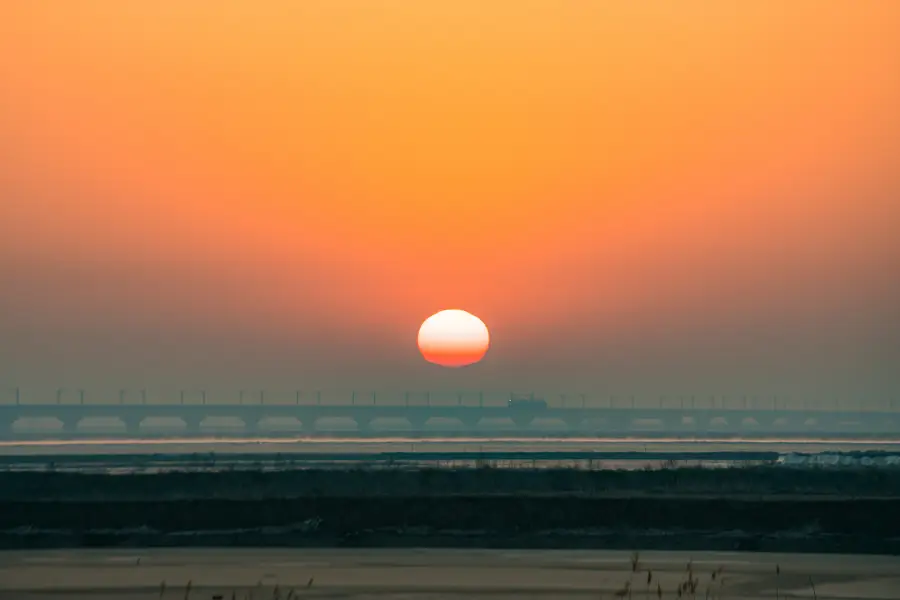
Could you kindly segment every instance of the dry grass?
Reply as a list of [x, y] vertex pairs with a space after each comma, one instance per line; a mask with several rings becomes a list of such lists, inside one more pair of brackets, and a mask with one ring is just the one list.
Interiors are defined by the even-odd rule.
[[[256, 583], [255, 589], [249, 589], [244, 592], [243, 596], [239, 596], [236, 589], [231, 589], [230, 600], [298, 600], [301, 594], [294, 588], [288, 588], [286, 592], [276, 583], [268, 595], [261, 580]], [[193, 580], [189, 580], [185, 585], [183, 599], [189, 600], [194, 589]], [[159, 598], [164, 598], [169, 587], [164, 579], [159, 586]], [[310, 577], [305, 586], [306, 590], [313, 587], [314, 577]], [[211, 600], [225, 600], [224, 594], [214, 594]]]
[[[613, 598], [633, 600], [634, 592], [634, 580], [639, 575], [646, 574], [644, 596], [645, 600], [649, 600], [654, 596], [659, 600], [666, 598], [689, 600], [697, 600], [702, 575], [694, 570], [693, 560], [689, 560], [681, 577], [672, 591], [667, 594], [659, 577], [655, 577], [652, 569], [641, 569], [640, 552], [632, 552], [629, 558], [629, 575], [620, 588], [613, 592]], [[285, 591], [276, 583], [271, 590], [265, 590], [263, 583], [260, 579], [254, 588], [244, 592], [243, 596], [239, 596], [237, 590], [231, 590], [230, 600], [298, 600], [302, 594], [292, 587]], [[703, 594], [704, 600], [726, 600], [724, 565], [710, 571]], [[776, 577], [775, 592], [775, 600], [781, 600], [780, 591], [781, 566], [776, 563], [775, 570]], [[193, 580], [189, 580], [184, 587], [184, 600], [189, 600], [193, 589]], [[159, 597], [163, 598], [169, 589], [165, 580], [160, 582]], [[810, 575], [808, 580], [814, 600], [818, 600], [815, 584]], [[310, 577], [304, 589], [312, 589], [314, 582], [314, 577]], [[211, 600], [225, 600], [224, 595], [213, 595]], [[603, 600], [600, 595], [597, 600]]]
[[781, 575], [780, 565], [776, 564], [776, 600], [779, 600], [780, 592], [780, 573]]
[[[709, 572], [707, 576], [696, 571], [692, 560], [689, 560], [681, 577], [673, 590], [666, 591], [660, 578], [655, 576], [651, 568], [641, 569], [640, 554], [636, 551], [629, 556], [629, 577], [625, 580], [620, 588], [613, 593], [613, 597], [631, 599], [634, 594], [633, 586], [636, 576], [646, 572], [644, 596], [645, 600], [649, 600], [654, 596], [659, 600], [666, 598], [689, 600], [696, 600], [700, 595], [706, 600], [726, 600], [726, 586], [725, 567], [721, 566]], [[781, 569], [780, 565], [776, 565], [776, 600], [780, 600], [780, 581]], [[817, 600], [817, 595], [813, 579], [809, 576], [808, 581], [813, 594], [813, 599]], [[706, 585], [701, 589], [701, 579], [706, 580]], [[654, 590], [652, 585], [655, 581], [656, 585]]]

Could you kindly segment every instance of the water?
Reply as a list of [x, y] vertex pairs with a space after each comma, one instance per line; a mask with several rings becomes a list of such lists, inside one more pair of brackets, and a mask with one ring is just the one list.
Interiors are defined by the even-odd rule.
[[683, 437], [633, 437], [629, 438], [593, 436], [577, 437], [517, 437], [513, 436], [491, 437], [476, 436], [468, 437], [453, 436], [409, 437], [400, 435], [362, 438], [317, 436], [313, 437], [240, 437], [130, 438], [54, 440], [0, 440], [0, 455], [101, 453], [106, 454], [126, 453], [189, 452], [195, 453], [260, 452], [294, 453], [332, 451], [368, 452], [466, 450], [474, 452], [490, 449], [500, 450], [585, 451], [617, 450], [640, 451], [649, 449], [679, 451], [726, 451], [771, 449], [784, 452], [823, 451], [840, 452], [862, 450], [900, 451], [900, 441], [887, 439], [846, 438], [831, 440], [796, 437], [774, 438], [740, 438], [730, 439], [697, 437], [687, 440]]

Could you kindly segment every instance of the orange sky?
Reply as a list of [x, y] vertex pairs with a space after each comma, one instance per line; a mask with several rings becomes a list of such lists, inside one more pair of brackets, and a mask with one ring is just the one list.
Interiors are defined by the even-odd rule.
[[[627, 389], [631, 380], [686, 387], [814, 389], [817, 375], [845, 364], [841, 380], [887, 393], [900, 352], [900, 293], [900, 3], [890, 0], [683, 2], [495, 1], [151, 1], [83, 0], [57, 3], [15, 0], [0, 5], [0, 265], [8, 274], [0, 319], [0, 381], [155, 382], [315, 380], [317, 385], [349, 380], [360, 386], [541, 386]], [[417, 357], [414, 336], [423, 317], [448, 306], [465, 308], [485, 319], [495, 342], [488, 360], [461, 378], [432, 370]]]

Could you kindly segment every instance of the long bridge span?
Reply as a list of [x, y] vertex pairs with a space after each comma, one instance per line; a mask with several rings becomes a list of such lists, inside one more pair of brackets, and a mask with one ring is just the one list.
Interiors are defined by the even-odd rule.
[[204, 391], [179, 392], [164, 401], [148, 398], [147, 392], [91, 397], [81, 390], [60, 390], [51, 398], [23, 398], [18, 388], [0, 404], [0, 438], [38, 437], [42, 438], [122, 435], [136, 436], [169, 435], [199, 436], [214, 433], [258, 433], [307, 434], [338, 430], [362, 435], [402, 431], [409, 433], [467, 432], [472, 434], [502, 431], [537, 434], [544, 432], [619, 435], [651, 434], [681, 436], [700, 435], [795, 435], [874, 436], [900, 439], [900, 408], [888, 403], [863, 409], [849, 404], [830, 407], [798, 407], [776, 400], [674, 398], [638, 401], [633, 398], [599, 400], [581, 395], [555, 397], [543, 402], [510, 403], [500, 400], [486, 401], [483, 393], [458, 394], [454, 401], [434, 401], [429, 393], [399, 393], [380, 400], [377, 394], [351, 393], [343, 403], [323, 399], [321, 394], [268, 397], [264, 392], [242, 393], [230, 401], [213, 398]]

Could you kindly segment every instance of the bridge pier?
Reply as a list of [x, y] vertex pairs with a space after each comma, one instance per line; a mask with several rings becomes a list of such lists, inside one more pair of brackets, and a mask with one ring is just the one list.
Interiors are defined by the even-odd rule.
[[119, 417], [124, 424], [126, 433], [139, 433], [141, 428], [141, 424], [144, 420], [143, 417]]
[[812, 420], [804, 418], [793, 424], [800, 426], [798, 427], [803, 430], [824, 431], [840, 431], [846, 428], [841, 424], [841, 419], [831, 415], [823, 415], [819, 414]]
[[528, 428], [531, 425], [535, 418], [533, 415], [515, 415], [511, 417], [512, 422], [520, 429]]
[[773, 419], [769, 425], [773, 430], [780, 431], [786, 431], [790, 429], [797, 424], [790, 419], [782, 416], [778, 416]]
[[570, 417], [563, 419], [568, 429], [573, 430], [579, 429], [582, 424], [584, 420], [581, 416], [576, 417]]
[[466, 415], [468, 416], [459, 417], [460, 421], [466, 429], [475, 429], [481, 421], [481, 417], [477, 415]]
[[18, 420], [15, 415], [7, 415], [3, 414], [5, 415], [0, 416], [0, 433], [4, 433], [3, 434], [12, 432], [15, 422]]
[[202, 429], [201, 424], [202, 426], [203, 417], [181, 417], [185, 424], [185, 431], [189, 433], [200, 433]]
[[700, 421], [701, 425], [705, 428], [702, 431], [720, 433], [737, 433], [741, 431], [742, 426], [740, 417], [735, 415], [731, 415], [713, 414]]
[[688, 431], [692, 430], [695, 426], [695, 422], [685, 423], [685, 418], [681, 413], [676, 415], [671, 415], [660, 419], [662, 423], [664, 431], [676, 433]]
[[694, 430], [699, 434], [701, 434], [715, 431], [718, 429], [716, 424], [717, 414], [711, 414], [708, 412], [699, 412], [692, 415]]
[[263, 430], [262, 424], [267, 418], [274, 417], [278, 415], [268, 414], [265, 410], [255, 409], [239, 414], [238, 417], [243, 424], [243, 428], [246, 432], [255, 434]]
[[61, 431], [64, 433], [71, 434], [77, 432], [78, 426], [81, 420], [80, 418], [76, 417], [57, 417], [61, 422]]
[[417, 432], [424, 431], [426, 423], [428, 422], [429, 418], [420, 416], [408, 416], [407, 419], [411, 426], [412, 430]]
[[604, 418], [600, 429], [605, 432], [621, 432], [629, 430], [631, 425], [631, 420], [624, 417], [610, 415], [606, 415]]

